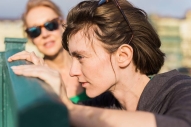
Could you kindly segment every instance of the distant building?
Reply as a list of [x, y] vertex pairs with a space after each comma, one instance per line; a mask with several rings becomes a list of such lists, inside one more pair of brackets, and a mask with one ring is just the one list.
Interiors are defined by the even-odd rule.
[[0, 20], [0, 51], [4, 51], [5, 48], [4, 43], [4, 38], [7, 37], [12, 37], [23, 38], [24, 36], [22, 30], [22, 21], [20, 20]]
[[181, 64], [182, 58], [181, 45], [182, 39], [181, 41], [180, 30], [181, 19], [177, 19], [169, 17], [160, 17], [156, 15], [151, 15], [153, 16], [150, 16], [151, 21], [155, 28], [157, 32], [158, 33], [162, 43], [161, 48], [161, 49], [166, 55], [165, 59], [165, 63], [162, 71], [165, 71], [174, 69], [182, 66], [182, 62]]
[[191, 10], [187, 12], [186, 17], [184, 20], [182, 20], [180, 28], [180, 36], [182, 37], [182, 41], [181, 45], [182, 53], [184, 59], [182, 60], [182, 64], [184, 67], [188, 67], [191, 68]]
[[150, 20], [157, 32], [158, 33], [162, 43], [161, 48], [162, 51], [166, 53], [165, 63], [161, 71], [162, 72], [170, 70], [175, 69], [182, 67], [191, 67], [191, 22], [191, 11], [187, 13], [185, 19], [180, 19], [169, 17], [160, 17], [156, 15], [150, 15]]

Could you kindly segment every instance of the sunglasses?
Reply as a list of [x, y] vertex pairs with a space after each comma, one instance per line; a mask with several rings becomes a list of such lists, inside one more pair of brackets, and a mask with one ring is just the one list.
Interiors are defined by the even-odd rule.
[[43, 24], [44, 25], [36, 26], [28, 28], [25, 30], [28, 36], [34, 39], [34, 38], [38, 37], [41, 33], [41, 29], [43, 26], [46, 30], [51, 31], [57, 30], [59, 26], [61, 19], [62, 18], [56, 18], [54, 19]]
[[[128, 19], [125, 14], [123, 10], [122, 10], [120, 5], [118, 1], [119, 0], [112, 0], [116, 6], [119, 10], [122, 15], [127, 23], [127, 24], [129, 27], [132, 34], [132, 35], [128, 43], [128, 44], [132, 41], [133, 37], [133, 31]], [[109, 2], [109, 0], [101, 0], [98, 2], [98, 6], [100, 6], [104, 4]]]

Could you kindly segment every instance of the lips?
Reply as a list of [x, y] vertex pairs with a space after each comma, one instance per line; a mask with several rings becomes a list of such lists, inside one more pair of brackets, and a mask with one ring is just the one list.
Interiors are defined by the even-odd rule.
[[82, 86], [83, 87], [87, 87], [88, 83], [89, 82], [80, 82]]
[[46, 42], [44, 45], [44, 47], [49, 48], [53, 47], [55, 43], [54, 41], [48, 41], [50, 42]]

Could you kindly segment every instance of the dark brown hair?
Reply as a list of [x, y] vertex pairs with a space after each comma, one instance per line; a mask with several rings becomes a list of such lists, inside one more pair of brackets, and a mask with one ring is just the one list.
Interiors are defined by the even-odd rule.
[[[68, 39], [82, 29], [88, 31], [83, 31], [87, 34], [90, 27], [94, 30], [97, 39], [104, 43], [106, 50], [111, 53], [115, 52], [122, 44], [127, 44], [131, 37], [132, 33], [127, 23], [117, 7], [115, 5], [112, 0], [109, 1], [109, 2], [98, 7], [98, 1], [90, 0], [92, 1], [84, 1], [80, 3], [70, 11], [67, 17], [67, 23], [65, 31], [62, 38], [63, 40], [62, 44], [64, 48], [68, 51]], [[141, 73], [145, 74], [150, 75], [158, 73], [164, 62], [164, 53], [159, 49], [161, 45], [160, 39], [155, 31], [149, 22], [147, 18], [147, 14], [142, 10], [138, 8], [132, 6], [128, 1], [124, 0], [118, 0], [121, 7], [125, 13], [126, 17], [127, 17], [131, 26], [134, 36], [132, 40], [129, 44], [133, 49], [133, 61], [136, 67]]]
[[63, 18], [62, 12], [61, 11], [59, 7], [54, 3], [50, 0], [29, 0], [27, 3], [25, 12], [23, 13], [22, 18], [24, 27], [28, 26], [27, 25], [26, 21], [26, 17], [29, 11], [34, 8], [37, 7], [42, 6], [47, 7], [53, 10], [58, 16]]

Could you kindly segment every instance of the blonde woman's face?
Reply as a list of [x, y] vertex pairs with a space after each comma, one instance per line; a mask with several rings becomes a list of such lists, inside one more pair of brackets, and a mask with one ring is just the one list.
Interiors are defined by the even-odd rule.
[[[51, 31], [48, 30], [44, 27], [41, 28], [41, 33], [38, 37], [34, 38], [31, 38], [31, 39], [34, 44], [38, 49], [40, 52], [47, 56], [53, 56], [57, 54], [62, 49], [62, 45], [61, 43], [63, 30], [60, 23], [58, 29]], [[59, 17], [52, 9], [47, 7], [40, 6], [38, 7], [32, 8], [28, 13], [26, 17], [26, 21], [27, 27], [28, 28], [36, 26], [41, 26], [45, 24], [45, 23], [50, 21], [58, 17]]]

